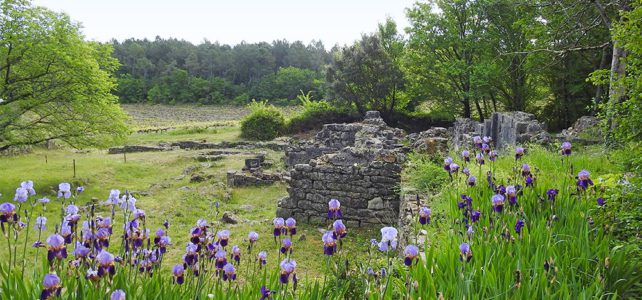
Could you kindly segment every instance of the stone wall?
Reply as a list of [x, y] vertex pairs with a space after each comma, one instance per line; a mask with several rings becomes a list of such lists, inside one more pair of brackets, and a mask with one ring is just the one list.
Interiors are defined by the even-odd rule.
[[473, 136], [489, 136], [493, 139], [496, 148], [500, 149], [517, 144], [530, 143], [534, 143], [545, 144], [550, 142], [551, 138], [547, 132], [545, 124], [537, 121], [534, 115], [528, 113], [516, 111], [516, 112], [494, 112], [489, 119], [484, 120], [484, 122], [477, 122], [470, 119], [459, 119], [455, 122], [453, 130], [453, 146], [457, 149], [463, 146], [465, 147], [471, 143]]
[[[369, 112], [363, 122], [350, 124], [327, 124], [316, 136], [315, 140], [293, 147], [286, 153], [286, 157], [293, 158], [291, 150], [295, 152], [299, 161], [292, 159], [287, 165], [294, 164], [291, 170], [288, 190], [289, 196], [280, 200], [277, 211], [277, 216], [284, 217], [292, 216], [303, 222], [323, 222], [327, 216], [328, 201], [333, 198], [340, 200], [344, 219], [347, 223], [356, 226], [380, 224], [394, 224], [398, 218], [400, 201], [398, 190], [401, 179], [400, 175], [405, 157], [406, 148], [401, 145], [400, 141], [404, 136], [403, 131], [388, 127], [379, 116], [378, 112]], [[319, 148], [325, 148], [329, 153], [320, 153]]]

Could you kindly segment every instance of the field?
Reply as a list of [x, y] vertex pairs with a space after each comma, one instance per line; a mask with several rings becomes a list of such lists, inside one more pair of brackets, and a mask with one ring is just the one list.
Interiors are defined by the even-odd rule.
[[[112, 285], [97, 283], [96, 289], [82, 294], [91, 299], [103, 298], [118, 287], [137, 299], [156, 299], [161, 294], [167, 299], [196, 299], [209, 295], [217, 299], [256, 299], [261, 296], [260, 287], [267, 286], [278, 299], [370, 299], [431, 298], [442, 295], [449, 299], [478, 298], [522, 299], [553, 298], [634, 297], [640, 288], [639, 260], [627, 261], [630, 248], [615, 244], [603, 213], [617, 203], [610, 203], [610, 190], [619, 188], [620, 170], [599, 147], [575, 148], [572, 156], [562, 158], [556, 149], [529, 145], [527, 154], [517, 162], [510, 151], [483, 166], [463, 163], [478, 180], [475, 187], [470, 186], [463, 174], [452, 174], [451, 180], [443, 168], [441, 156], [412, 155], [403, 177], [401, 193], [420, 193], [426, 206], [432, 208], [432, 222], [426, 225], [413, 222], [410, 243], [426, 250], [412, 258], [416, 265], [404, 266], [404, 249], [380, 252], [370, 241], [382, 238], [379, 228], [350, 228], [337, 253], [332, 256], [324, 255], [323, 233], [331, 227], [297, 223], [297, 234], [292, 236], [293, 252], [289, 257], [297, 262], [298, 287], [279, 284], [279, 264], [286, 255], [279, 252], [281, 238], [273, 237], [273, 220], [278, 199], [288, 194], [284, 183], [260, 187], [229, 188], [225, 183], [227, 170], [241, 170], [248, 153], [262, 152], [275, 163], [271, 170], [283, 169], [282, 153], [266, 149], [250, 150], [215, 161], [201, 162], [195, 158], [206, 150], [190, 151], [184, 150], [110, 155], [104, 150], [36, 149], [27, 154], [0, 157], [0, 202], [12, 202], [14, 190], [25, 180], [33, 180], [37, 194], [28, 201], [35, 203], [35, 198], [50, 197], [48, 205], [20, 206], [17, 211], [28, 209], [29, 225], [20, 232], [15, 240], [6, 233], [0, 251], [3, 261], [15, 261], [12, 273], [1, 263], [4, 282], [0, 289], [12, 292], [15, 299], [36, 297], [41, 289], [42, 270], [47, 268], [45, 250], [30, 247], [39, 237], [43, 241], [59, 228], [63, 208], [72, 201], [80, 207], [81, 221], [97, 215], [114, 216], [114, 234], [109, 250], [115, 254], [123, 253], [120, 237], [126, 213], [119, 209], [113, 214], [109, 205], [103, 205], [112, 189], [130, 192], [137, 200], [136, 207], [145, 211], [144, 227], [151, 230], [150, 237], [168, 219], [171, 243], [150, 281], [122, 263], [116, 267], [130, 270], [115, 274]], [[135, 130], [127, 140], [128, 145], [155, 145], [162, 142], [183, 141], [239, 141], [238, 119], [245, 113], [242, 109], [226, 108], [124, 106], [132, 117], [129, 121]], [[183, 262], [191, 231], [199, 219], [207, 220], [211, 234], [224, 229], [231, 230], [230, 245], [240, 245], [242, 262], [237, 267], [238, 280], [234, 284], [187, 275], [185, 285], [169, 285], [173, 266]], [[494, 212], [490, 204], [495, 191], [487, 186], [485, 171], [493, 171], [492, 181], [498, 185], [523, 184], [520, 169], [524, 163], [529, 164], [538, 181], [533, 187], [520, 190], [520, 208], [505, 205], [504, 213]], [[82, 282], [73, 279], [86, 276], [63, 264], [54, 263], [51, 268], [63, 277], [63, 299], [73, 299], [82, 293]], [[580, 192], [576, 188], [575, 177], [581, 169], [588, 169], [598, 188]], [[68, 200], [56, 198], [60, 182], [70, 182], [73, 190], [81, 185], [85, 190]], [[47, 228], [40, 233], [32, 227], [37, 216], [48, 217]], [[472, 209], [482, 212], [482, 219], [470, 223], [475, 233], [466, 232]], [[226, 224], [219, 221], [226, 211], [238, 216], [239, 224]], [[258, 251], [267, 251], [267, 265], [259, 270], [255, 258]], [[555, 202], [549, 202], [545, 195], [552, 187], [560, 190]], [[248, 234], [256, 231], [260, 237], [249, 252]], [[461, 193], [472, 197], [474, 205], [461, 207]], [[171, 123], [167, 131], [141, 132], [136, 130], [162, 127]], [[23, 270], [29, 280], [19, 285], [17, 270]], [[467, 242], [473, 250], [460, 253], [459, 245]], [[606, 197], [606, 206], [596, 204], [597, 197]], [[206, 181], [192, 182], [193, 175], [204, 177]], [[521, 219], [525, 228], [518, 232], [516, 225]], [[459, 163], [459, 153], [449, 154]]]

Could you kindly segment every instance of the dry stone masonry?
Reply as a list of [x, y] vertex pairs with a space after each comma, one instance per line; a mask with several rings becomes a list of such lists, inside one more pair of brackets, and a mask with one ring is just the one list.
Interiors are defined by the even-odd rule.
[[277, 211], [277, 216], [284, 217], [292, 216], [301, 221], [308, 222], [324, 222], [328, 209], [328, 201], [333, 198], [340, 200], [344, 219], [347, 223], [356, 226], [394, 223], [398, 219], [400, 202], [398, 189], [401, 179], [400, 175], [407, 148], [400, 144], [405, 135], [402, 130], [388, 127], [377, 112], [368, 112], [363, 122], [348, 124], [326, 124], [313, 141], [290, 145], [286, 152], [286, 163], [290, 168], [289, 196], [280, 200]]
[[549, 143], [551, 139], [550, 134], [546, 132], [546, 125], [536, 120], [534, 114], [516, 111], [514, 112], [496, 112], [492, 114], [490, 119], [486, 119], [483, 123], [477, 122], [470, 119], [459, 119], [455, 122], [453, 132], [453, 145], [456, 149], [469, 144], [473, 136], [477, 135], [482, 136], [490, 136], [495, 143], [495, 146], [500, 149], [510, 145], [514, 145], [524, 143], [534, 143], [545, 144]]

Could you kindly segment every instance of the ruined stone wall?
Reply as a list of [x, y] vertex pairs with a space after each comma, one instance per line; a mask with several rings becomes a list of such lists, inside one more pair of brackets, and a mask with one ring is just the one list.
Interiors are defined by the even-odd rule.
[[[404, 148], [400, 143], [404, 131], [388, 127], [376, 112], [369, 112], [363, 122], [350, 124], [328, 124], [317, 134], [316, 138], [303, 146], [299, 145], [286, 152], [286, 157], [292, 158], [294, 152], [300, 161], [291, 160], [288, 164], [293, 164], [290, 175], [288, 192], [290, 196], [280, 200], [277, 211], [277, 217], [292, 217], [304, 222], [323, 222], [327, 216], [328, 201], [334, 198], [340, 201], [344, 219], [348, 224], [359, 226], [396, 223], [399, 215], [399, 188], [402, 166], [405, 160]], [[318, 154], [320, 148], [326, 149], [327, 153]]]
[[547, 133], [545, 124], [537, 121], [534, 115], [528, 113], [516, 111], [516, 112], [494, 112], [489, 119], [484, 120], [484, 122], [476, 122], [470, 119], [459, 119], [455, 122], [453, 130], [453, 146], [457, 149], [464, 145], [469, 145], [473, 136], [489, 136], [493, 139], [496, 148], [501, 149], [510, 146], [523, 143], [534, 143], [545, 144], [551, 141], [551, 136]]

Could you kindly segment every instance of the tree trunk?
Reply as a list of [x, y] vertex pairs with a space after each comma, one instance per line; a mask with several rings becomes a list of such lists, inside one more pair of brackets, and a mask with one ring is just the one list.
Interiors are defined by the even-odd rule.
[[616, 111], [615, 110], [617, 105], [625, 100], [626, 96], [626, 89], [624, 84], [622, 81], [626, 75], [626, 66], [624, 60], [627, 55], [627, 51], [623, 48], [618, 46], [618, 42], [614, 40], [613, 47], [613, 51], [611, 65], [611, 69], [609, 91], [609, 104], [607, 110], [608, 119], [607, 121], [610, 128], [613, 129], [617, 126], [614, 119]]
[[484, 115], [479, 102], [479, 99], [475, 98], [474, 100], [475, 104], [479, 117], [480, 122], [484, 122]]
[[[600, 84], [601, 85], [597, 85], [595, 95], [594, 106], [592, 110], [591, 115], [595, 115], [598, 110], [598, 106], [602, 101], [604, 91], [603, 90], [603, 86]], [[609, 53], [609, 49], [608, 47], [604, 47], [602, 53], [601, 59], [599, 64], [598, 69], [605, 69], [607, 66]]]
[[463, 100], [462, 101], [464, 107], [463, 116], [465, 118], [470, 118], [471, 116], [471, 111], [470, 100], [468, 96], [464, 96]]

